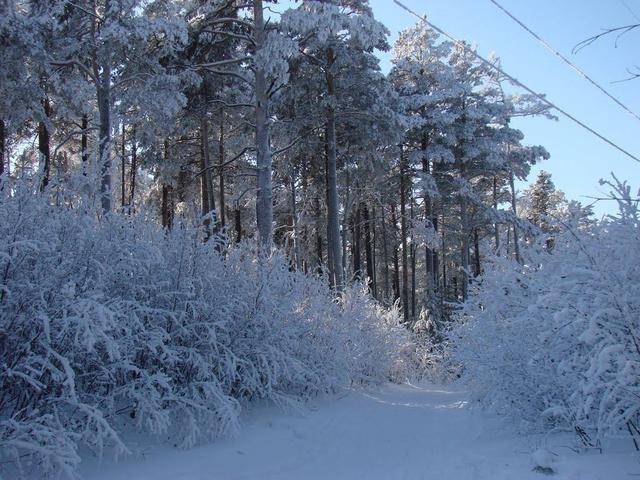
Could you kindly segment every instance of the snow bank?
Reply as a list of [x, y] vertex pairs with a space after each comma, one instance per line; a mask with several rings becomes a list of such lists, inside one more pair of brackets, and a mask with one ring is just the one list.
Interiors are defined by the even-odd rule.
[[260, 258], [248, 244], [220, 254], [211, 242], [203, 243], [200, 229], [182, 225], [166, 233], [143, 216], [109, 215], [99, 219], [79, 208], [49, 205], [27, 185], [5, 185], [0, 201], [0, 458], [1, 463], [12, 462], [22, 469], [73, 476], [80, 459], [77, 451], [81, 445], [101, 452], [106, 448], [120, 454], [127, 453], [118, 419], [126, 414], [140, 431], [156, 434], [170, 432], [183, 448], [237, 429], [240, 410], [252, 400], [265, 399], [285, 406], [351, 383], [378, 382], [406, 373], [411, 339], [395, 310], [384, 311], [360, 288], [350, 288], [339, 302], [323, 281], [291, 270], [288, 261], [279, 254]]

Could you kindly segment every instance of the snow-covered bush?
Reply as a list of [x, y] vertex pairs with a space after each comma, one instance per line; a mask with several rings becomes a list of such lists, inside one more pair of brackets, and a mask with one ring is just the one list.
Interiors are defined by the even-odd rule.
[[297, 402], [351, 383], [379, 381], [398, 376], [404, 361], [397, 352], [406, 351], [411, 340], [396, 311], [383, 310], [361, 291], [349, 290], [340, 303], [323, 281], [291, 270], [289, 262], [277, 252], [268, 257], [258, 255], [249, 244], [219, 254], [212, 242], [204, 243], [198, 227], [178, 226], [167, 233], [141, 215], [109, 215], [98, 218], [78, 208], [51, 205], [26, 184], [4, 185], [0, 202], [0, 463], [72, 476], [80, 460], [78, 447], [85, 445], [100, 453], [106, 448], [120, 455], [128, 451], [122, 439], [123, 417], [150, 434], [170, 433], [182, 447], [237, 429], [240, 409], [254, 399], [265, 399], [281, 404]]
[[[388, 309], [375, 302], [369, 294], [366, 286], [356, 284], [346, 290], [342, 298], [342, 303], [344, 319], [343, 323], [347, 328], [344, 343], [346, 347], [346, 361], [352, 374], [351, 381], [363, 383], [378, 382], [382, 380], [392, 380], [401, 381], [410, 377], [415, 370], [414, 362], [416, 343], [406, 328], [400, 325], [401, 314], [397, 304]], [[387, 372], [384, 377], [380, 377], [380, 372]]]
[[452, 323], [451, 320], [443, 320], [443, 316], [433, 314], [445, 310], [438, 306], [432, 310], [427, 308], [422, 309], [412, 329], [417, 341], [412, 342], [415, 349], [410, 356], [415, 363], [411, 370], [419, 372], [420, 376], [436, 384], [444, 384], [449, 383], [460, 376], [460, 366], [457, 359], [452, 354], [452, 348], [446, 334]]
[[527, 249], [525, 266], [502, 258], [494, 258], [482, 279], [475, 287], [452, 338], [468, 379], [475, 385], [481, 401], [499, 411], [506, 412], [537, 428], [554, 426], [575, 430], [587, 444], [624, 431], [637, 435], [640, 406], [640, 212], [628, 186], [616, 181], [612, 197], [619, 200], [620, 214], [597, 223], [586, 223], [577, 218], [573, 224], [563, 221], [552, 251], [543, 247]]

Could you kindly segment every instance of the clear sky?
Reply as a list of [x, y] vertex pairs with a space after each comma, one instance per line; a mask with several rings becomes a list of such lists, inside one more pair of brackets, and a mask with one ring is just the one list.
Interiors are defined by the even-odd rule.
[[[476, 45], [480, 54], [485, 56], [492, 52], [501, 58], [503, 69], [538, 92], [547, 94], [548, 98], [599, 132], [640, 158], [640, 122], [614, 103], [544, 48], [532, 37], [488, 0], [403, 0], [406, 5], [458, 39], [464, 39]], [[640, 31], [630, 33], [615, 41], [615, 37], [603, 39], [575, 54], [570, 51], [578, 43], [605, 28], [640, 22], [640, 0], [498, 0], [501, 4], [558, 50], [569, 58], [632, 110], [640, 115], [640, 79], [617, 83], [611, 83], [628, 77], [627, 69], [640, 64]], [[544, 145], [551, 154], [551, 159], [540, 164], [533, 175], [541, 168], [550, 172], [557, 187], [564, 191], [568, 197], [587, 203], [592, 201], [584, 196], [601, 196], [605, 189], [598, 185], [598, 179], [608, 177], [612, 170], [619, 178], [628, 180], [636, 192], [640, 185], [640, 164], [625, 156], [566, 119], [560, 118], [558, 122], [544, 119], [523, 119], [513, 124], [524, 132], [526, 143]], [[416, 19], [395, 5], [392, 0], [370, 0], [375, 16], [391, 30], [391, 41], [395, 40], [399, 31], [415, 23]], [[599, 202], [594, 209], [599, 214], [615, 209], [613, 202]], [[388, 71], [390, 54], [382, 53], [382, 68]]]

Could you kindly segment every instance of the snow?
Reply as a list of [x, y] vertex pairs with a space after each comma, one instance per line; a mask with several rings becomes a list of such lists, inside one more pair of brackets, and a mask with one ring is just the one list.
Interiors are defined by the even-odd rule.
[[601, 454], [597, 452], [574, 453], [570, 436], [521, 436], [508, 427], [505, 421], [471, 407], [466, 392], [455, 388], [406, 384], [384, 386], [375, 390], [346, 392], [334, 398], [316, 401], [301, 413], [282, 413], [270, 408], [255, 409], [244, 418], [244, 427], [238, 437], [184, 451], [164, 444], [137, 448], [137, 458], [129, 458], [117, 464], [108, 460], [83, 462], [81, 473], [86, 480], [251, 480], [255, 479], [302, 480], [378, 479], [521, 480], [546, 478], [544, 474], [534, 471], [535, 466], [554, 468], [552, 478], [560, 480], [606, 480], [632, 478], [640, 473], [638, 457], [626, 442]]

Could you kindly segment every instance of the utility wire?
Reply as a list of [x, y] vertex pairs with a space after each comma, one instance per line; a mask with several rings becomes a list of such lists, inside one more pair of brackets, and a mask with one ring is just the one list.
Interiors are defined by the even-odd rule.
[[485, 65], [497, 71], [507, 78], [514, 84], [519, 86], [551, 108], [556, 110], [566, 117], [620, 152], [639, 163], [640, 159], [593, 129], [563, 109], [559, 107], [515, 78], [507, 73], [498, 66], [487, 60], [472, 49], [465, 43], [458, 40], [427, 20], [426, 18], [419, 15], [408, 7], [398, 0], [392, 0], [395, 4], [420, 20], [434, 30], [460, 46], [473, 55]]
[[488, 0], [492, 3], [530, 34], [548, 50], [560, 59], [582, 77], [598, 89], [622, 108], [638, 120], [640, 121], [640, 116], [634, 112], [594, 80], [586, 73], [561, 53], [555, 49], [546, 41], [527, 26], [499, 3], [495, 0]]
[[625, 8], [629, 11], [636, 20], [640, 21], [640, 18], [635, 12], [625, 1], [626, 0], [620, 0], [620, 1]]

